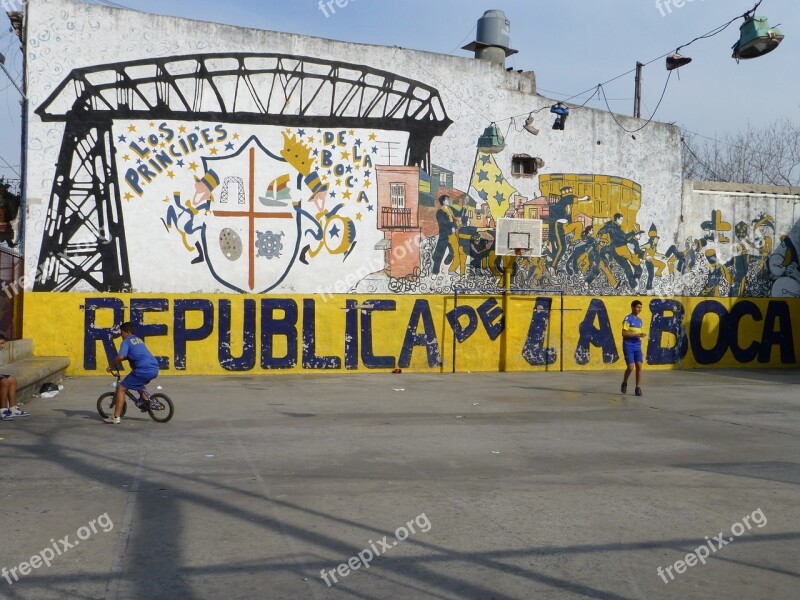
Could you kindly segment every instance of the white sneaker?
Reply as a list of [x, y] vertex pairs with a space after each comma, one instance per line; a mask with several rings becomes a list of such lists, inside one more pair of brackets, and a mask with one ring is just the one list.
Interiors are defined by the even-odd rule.
[[30, 413], [27, 412], [21, 409], [17, 406], [14, 406], [14, 407], [10, 409], [10, 414], [11, 412], [12, 417], [23, 417], [30, 416]]
[[104, 419], [105, 424], [106, 423], [113, 424], [120, 424], [121, 422], [121, 418], [119, 417], [114, 417], [113, 415]]
[[5, 410], [0, 411], [0, 420], [12, 420], [14, 417], [13, 413], [8, 409], [3, 409]]

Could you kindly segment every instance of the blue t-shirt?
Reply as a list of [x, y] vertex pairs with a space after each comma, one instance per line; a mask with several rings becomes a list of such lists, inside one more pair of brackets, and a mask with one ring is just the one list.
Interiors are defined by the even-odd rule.
[[[629, 331], [638, 334], [642, 333], [642, 319], [631, 313], [623, 319], [623, 331]], [[634, 349], [641, 349], [641, 337], [623, 337], [623, 348]]]
[[143, 372], [158, 372], [158, 364], [157, 360], [145, 345], [144, 341], [137, 336], [131, 335], [122, 341], [119, 352], [120, 355], [129, 359], [132, 370]]

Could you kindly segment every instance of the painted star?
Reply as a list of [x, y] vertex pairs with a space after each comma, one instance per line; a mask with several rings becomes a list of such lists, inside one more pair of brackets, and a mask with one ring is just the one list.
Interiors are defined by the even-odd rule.
[[311, 144], [313, 144], [315, 140], [314, 136], [309, 136], [308, 141]]
[[312, 153], [314, 157], [315, 156], [318, 156], [319, 153], [317, 149], [315, 148]]
[[145, 144], [145, 139], [143, 136], [138, 138], [138, 141], [143, 144], [144, 142]]
[[480, 157], [481, 162], [485, 165], [490, 161], [490, 159], [488, 155], [485, 154]]
[[189, 167], [190, 170], [195, 171], [198, 169], [198, 164], [194, 162], [190, 162]]
[[349, 190], [345, 190], [347, 191], [343, 192], [342, 197], [345, 199], [350, 199], [352, 194]]
[[155, 125], [155, 123], [151, 121], [149, 124], [149, 127], [154, 127]]
[[482, 170], [478, 172], [478, 176], [479, 182], [484, 181], [488, 181], [488, 172]]
[[306, 135], [306, 134], [305, 130], [301, 129], [299, 129], [297, 135], [301, 138]]
[[336, 197], [336, 192], [332, 190], [331, 190], [329, 195], [331, 199]]
[[175, 176], [174, 172], [172, 171], [167, 171], [167, 176], [171, 179], [173, 179]]
[[166, 148], [166, 142], [162, 142], [159, 146], [161, 148]]
[[137, 159], [136, 162], [137, 165], [141, 165], [142, 164], [142, 160], [141, 159]]
[[229, 143], [225, 144], [225, 149], [229, 151], [234, 149], [234, 144], [231, 142], [227, 142]]
[[369, 188], [371, 184], [372, 183], [368, 180], [365, 180], [363, 183], [363, 184], [365, 188]]
[[498, 203], [502, 203], [504, 199], [504, 198], [503, 194], [499, 191], [494, 195], [494, 200], [498, 202]]
[[129, 124], [128, 131], [131, 132], [136, 132], [136, 128], [135, 125], [131, 124], [130, 126]]
[[332, 144], [330, 148], [332, 149], [330, 150], [336, 150], [336, 145], [334, 144]]
[[126, 201], [130, 201], [133, 197], [133, 195], [129, 192], [127, 192], [124, 194], [124, 198]]
[[119, 137], [118, 135], [118, 141], [123, 143], [126, 142], [126, 137], [124, 135], [120, 135]]
[[180, 158], [177, 162], [177, 166], [180, 167], [184, 167], [185, 162], [181, 159]]
[[360, 146], [362, 142], [361, 141], [360, 139], [356, 139], [355, 144], [356, 146]]
[[160, 136], [162, 139], [166, 137], [166, 135], [162, 132], [161, 131]]
[[331, 238], [332, 237], [339, 237], [340, 230], [336, 224], [334, 224], [329, 231], [330, 231]]
[[370, 170], [366, 170], [364, 173], [364, 177], [367, 178], [369, 177], [371, 172]]
[[179, 127], [179, 133], [185, 133], [186, 131], [186, 127], [182, 125], [180, 126]]
[[353, 136], [355, 135], [355, 131], [354, 130], [350, 130], [348, 133], [348, 135]]
[[195, 131], [200, 131], [200, 126], [198, 125], [199, 126], [195, 126]]
[[374, 209], [372, 205], [368, 205], [367, 208], [368, 211], [373, 211]]
[[217, 155], [218, 153], [218, 149], [215, 147], [211, 147], [210, 150], [210, 154], [213, 155]]
[[198, 147], [199, 149], [203, 149], [204, 147], [204, 145], [203, 144], [199, 144]]
[[348, 164], [345, 169], [347, 173], [351, 173], [352, 171], [352, 166]]
[[373, 146], [371, 150], [371, 151], [373, 154], [377, 154], [378, 152], [378, 148], [377, 146]]
[[234, 133], [233, 138], [234, 140], [238, 140], [240, 138], [240, 134], [238, 133]]
[[361, 221], [362, 217], [362, 212], [361, 214], [360, 212], [356, 214], [356, 219], [357, 221]]
[[488, 194], [484, 189], [483, 191], [479, 191], [479, 196], [482, 200], [487, 201], [488, 199]]
[[374, 132], [370, 134], [369, 139], [371, 141], [373, 141], [377, 139], [377, 136]]
[[341, 155], [342, 160], [348, 160], [350, 159], [350, 155], [349, 152], [345, 151], [346, 152], [342, 152]]
[[502, 174], [503, 173], [499, 173], [495, 178], [496, 183], [500, 184], [503, 182], [504, 178]]
[[123, 160], [123, 161], [127, 162], [131, 160], [131, 159], [130, 155], [126, 154], [122, 156]]

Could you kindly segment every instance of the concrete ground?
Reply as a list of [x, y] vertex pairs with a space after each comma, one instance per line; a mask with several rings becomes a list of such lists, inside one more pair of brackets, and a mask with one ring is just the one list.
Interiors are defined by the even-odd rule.
[[56, 398], [32, 400], [26, 407], [34, 416], [0, 423], [0, 597], [15, 599], [254, 599], [488, 599], [571, 598], [636, 599], [796, 598], [800, 584], [800, 372], [736, 371], [646, 372], [644, 397], [619, 394], [620, 373], [334, 375], [164, 378], [158, 382], [176, 403], [176, 416], [169, 424], [157, 424], [131, 406], [121, 425], [104, 425], [95, 411], [96, 396], [110, 389], [110, 377], [70, 379]]

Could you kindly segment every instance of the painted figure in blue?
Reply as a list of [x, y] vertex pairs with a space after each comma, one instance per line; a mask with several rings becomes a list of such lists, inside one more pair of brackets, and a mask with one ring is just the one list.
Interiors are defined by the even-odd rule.
[[195, 217], [201, 214], [205, 215], [210, 212], [213, 199], [212, 193], [220, 182], [219, 178], [213, 170], [209, 170], [202, 178], [196, 180], [194, 197], [190, 200], [182, 201], [180, 192], [174, 192], [173, 197], [173, 204], [168, 206], [166, 219], [162, 218], [162, 222], [169, 232], [174, 225], [180, 234], [184, 246], [189, 253], [196, 247], [198, 254], [191, 262], [195, 264], [203, 261], [204, 257], [201, 244], [199, 239], [195, 240], [194, 245], [190, 244], [190, 237], [199, 232], [206, 226], [201, 217], [196, 224]]
[[552, 248], [552, 261], [550, 266], [556, 269], [566, 250], [568, 236], [573, 235], [575, 241], [579, 240], [583, 226], [580, 222], [573, 222], [572, 215], [572, 209], [575, 202], [589, 200], [588, 196], [576, 199], [571, 186], [565, 186], [560, 189], [561, 198], [550, 206], [548, 218], [549, 236]]
[[709, 268], [708, 278], [703, 288], [700, 293], [700, 296], [707, 297], [717, 297], [722, 295], [721, 293], [723, 282], [725, 282], [729, 285], [733, 285], [734, 280], [726, 266], [720, 263], [714, 249], [708, 249], [705, 253]]
[[433, 252], [432, 261], [433, 259], [432, 274], [439, 274], [442, 261], [447, 253], [449, 260], [445, 259], [445, 264], [449, 264], [455, 258], [455, 250], [453, 242], [456, 242], [457, 222], [456, 218], [462, 214], [460, 210], [451, 207], [448, 195], [443, 195], [438, 198], [440, 206], [436, 214], [436, 218], [439, 231], [437, 242]]
[[624, 395], [627, 391], [627, 385], [629, 377], [634, 368], [636, 372], [635, 379], [635, 396], [643, 396], [641, 385], [641, 373], [643, 361], [643, 357], [641, 340], [647, 336], [642, 330], [642, 321], [639, 315], [642, 310], [642, 302], [638, 300], [634, 300], [631, 304], [631, 313], [624, 318], [622, 327], [623, 345], [623, 353], [626, 365], [626, 368], [621, 386], [621, 391]]
[[[642, 270], [637, 238], [639, 231], [625, 232], [622, 227], [623, 217], [622, 213], [615, 213], [612, 219], [604, 224], [598, 232], [598, 236], [607, 235], [609, 242], [609, 249], [607, 253], [622, 269], [631, 288], [636, 289], [639, 278], [642, 274]], [[634, 252], [629, 248], [629, 244], [634, 245]]]

